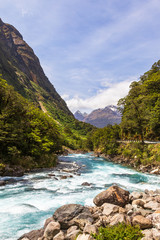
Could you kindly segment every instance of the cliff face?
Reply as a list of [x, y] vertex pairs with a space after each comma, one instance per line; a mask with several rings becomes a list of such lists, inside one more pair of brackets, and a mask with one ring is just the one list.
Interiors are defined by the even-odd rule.
[[4, 23], [0, 18], [0, 73], [5, 80], [10, 84], [14, 86], [15, 89], [25, 97], [37, 103], [42, 102], [49, 99], [54, 106], [56, 108], [61, 110], [67, 114], [72, 115], [63, 99], [58, 94], [53, 86], [45, 75], [43, 70], [40, 64], [39, 60], [32, 49], [23, 39], [22, 35], [11, 25]]

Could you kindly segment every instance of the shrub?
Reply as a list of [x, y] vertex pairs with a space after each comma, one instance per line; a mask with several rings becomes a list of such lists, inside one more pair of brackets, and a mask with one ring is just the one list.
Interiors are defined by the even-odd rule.
[[140, 226], [131, 226], [130, 224], [120, 223], [114, 226], [109, 226], [109, 224], [106, 228], [100, 227], [99, 229], [99, 233], [97, 234], [92, 234], [92, 237], [96, 239], [97, 240], [140, 240], [143, 236], [143, 235], [139, 227]]

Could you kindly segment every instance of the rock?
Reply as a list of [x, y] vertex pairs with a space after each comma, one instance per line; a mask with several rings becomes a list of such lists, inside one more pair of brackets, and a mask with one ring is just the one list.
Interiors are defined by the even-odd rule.
[[158, 168], [153, 170], [149, 173], [152, 174], [159, 174], [159, 169]]
[[76, 217], [82, 213], [85, 213], [85, 211], [90, 213], [88, 209], [88, 208], [85, 207], [79, 204], [66, 204], [57, 209], [53, 215], [53, 218], [60, 223], [62, 229], [66, 229], [70, 227], [71, 225], [75, 225], [73, 219], [76, 220]]
[[78, 225], [80, 229], [83, 229], [86, 224], [92, 224], [94, 221], [90, 212], [88, 209], [84, 209], [86, 210], [81, 213], [76, 217], [71, 220], [71, 224], [74, 225], [72, 224]]
[[78, 235], [79, 236], [75, 239], [78, 240], [93, 240], [93, 236], [92, 238], [89, 234], [82, 234]]
[[160, 231], [158, 229], [154, 228], [152, 230], [153, 238], [156, 240], [160, 240]]
[[141, 199], [137, 199], [132, 201], [132, 205], [136, 205], [142, 207], [144, 207], [145, 201]]
[[151, 220], [142, 216], [143, 215], [137, 215], [133, 217], [132, 224], [135, 225], [139, 225], [141, 229], [153, 228], [151, 227], [153, 226]]
[[132, 200], [133, 202], [133, 200], [142, 198], [143, 197], [143, 193], [141, 192], [132, 192], [129, 197], [131, 201]]
[[50, 222], [54, 221], [53, 217], [49, 217], [51, 218], [46, 219], [44, 226], [44, 230]]
[[85, 186], [91, 186], [91, 184], [87, 182], [84, 182], [80, 185]]
[[76, 226], [72, 226], [67, 230], [67, 234], [69, 234], [74, 231], [78, 229], [79, 228], [75, 225]]
[[93, 234], [98, 233], [98, 229], [97, 226], [93, 225], [86, 224], [86, 226], [84, 228], [83, 232], [86, 233], [90, 234], [93, 233]]
[[22, 240], [31, 240], [29, 238], [23, 237], [25, 238], [21, 239]]
[[119, 223], [126, 222], [126, 219], [124, 214], [120, 214], [118, 213], [114, 215], [110, 220], [110, 225], [117, 225]]
[[67, 176], [65, 175], [61, 176], [60, 175], [60, 179], [67, 179]]
[[141, 215], [145, 217], [148, 216], [148, 215], [153, 213], [153, 211], [151, 210], [140, 208], [142, 209], [139, 208], [138, 210], [140, 214]]
[[0, 182], [0, 186], [2, 186], [6, 185], [6, 182], [2, 180]]
[[53, 222], [53, 221], [49, 223], [46, 228], [44, 232], [44, 237], [48, 239], [49, 240], [54, 239], [52, 238], [60, 232], [60, 224], [57, 222]]
[[64, 240], [65, 236], [63, 232], [61, 231], [53, 237], [53, 240]]
[[115, 213], [119, 211], [119, 206], [113, 204], [107, 203], [105, 203], [102, 205], [103, 209], [103, 213], [102, 211], [103, 214], [108, 216], [109, 215], [113, 213]]
[[78, 235], [82, 233], [81, 230], [75, 230], [73, 231], [68, 234], [67, 235], [65, 238], [65, 240], [75, 240], [76, 239]]
[[96, 206], [100, 206], [104, 203], [109, 203], [117, 205], [123, 207], [128, 203], [129, 203], [129, 192], [117, 186], [111, 186], [106, 190], [100, 193], [95, 197], [93, 201]]
[[154, 227], [160, 230], [160, 213], [156, 213], [156, 212], [146, 217], [149, 218], [147, 219], [151, 220]]
[[131, 210], [133, 210], [133, 206], [131, 204], [127, 204], [125, 207], [126, 211], [127, 212]]
[[42, 237], [44, 232], [44, 229], [40, 229], [38, 230], [34, 230], [21, 236], [18, 240], [22, 240], [23, 239], [24, 240], [25, 238], [31, 240], [37, 240], [37, 239]]
[[155, 210], [159, 208], [160, 208], [160, 203], [159, 203], [155, 201], [151, 201], [147, 203], [143, 206], [145, 207], [143, 208]]
[[155, 201], [159, 203], [160, 203], [160, 195], [159, 195], [155, 197]]
[[142, 239], [143, 240], [149, 240], [153, 239], [153, 236], [152, 229], [148, 230], [150, 229], [146, 229], [141, 232], [145, 235], [144, 236]]

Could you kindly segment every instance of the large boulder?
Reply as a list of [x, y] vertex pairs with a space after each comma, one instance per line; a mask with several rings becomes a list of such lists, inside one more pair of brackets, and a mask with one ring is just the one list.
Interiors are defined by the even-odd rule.
[[141, 215], [135, 215], [137, 216], [133, 217], [132, 222], [133, 225], [139, 225], [141, 229], [148, 229], [153, 227], [152, 222], [150, 219], [146, 218]]
[[82, 227], [86, 224], [91, 224], [93, 221], [93, 219], [90, 212], [88, 208], [83, 206], [79, 204], [67, 204], [57, 209], [53, 215], [54, 220], [59, 222], [61, 226], [62, 229], [66, 229], [73, 225], [76, 225]]
[[106, 190], [100, 193], [95, 197], [93, 201], [96, 206], [100, 206], [105, 203], [109, 203], [117, 205], [123, 207], [128, 203], [129, 203], [129, 192], [117, 186], [111, 186]]

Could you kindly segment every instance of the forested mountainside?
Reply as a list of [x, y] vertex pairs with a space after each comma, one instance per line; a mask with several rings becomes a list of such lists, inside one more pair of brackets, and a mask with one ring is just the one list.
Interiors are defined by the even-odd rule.
[[104, 108], [101, 108], [93, 110], [90, 114], [86, 114], [86, 113], [83, 114], [79, 111], [75, 112], [74, 117], [79, 120], [84, 122], [89, 123], [99, 128], [102, 128], [108, 125], [109, 124], [113, 125], [115, 124], [119, 124], [121, 121], [121, 115], [119, 112], [117, 107], [113, 105], [109, 105]]
[[8, 85], [4, 79], [0, 78], [0, 170], [4, 169], [3, 168], [4, 164], [17, 165], [21, 166], [25, 168], [44, 167], [49, 167], [54, 166], [56, 162], [56, 158], [54, 154], [62, 150], [63, 139], [61, 138], [59, 130], [57, 125], [53, 119], [49, 117], [39, 109], [23, 97], [13, 89], [13, 87]]
[[16, 91], [31, 102], [32, 102], [44, 112], [54, 119], [59, 126], [62, 136], [63, 136], [65, 145], [71, 148], [81, 148], [83, 144], [82, 143], [86, 136], [87, 132], [93, 129], [92, 125], [82, 123], [75, 119], [73, 115], [68, 108], [65, 102], [56, 91], [53, 85], [49, 81], [47, 77], [46, 77], [38, 59], [31, 47], [24, 41], [22, 35], [11, 25], [4, 23], [0, 19], [0, 74], [2, 74], [2, 78], [6, 80], [8, 84], [12, 85]]
[[[160, 59], [158, 62], [154, 63], [150, 70], [145, 73], [141, 76], [139, 81], [131, 83], [129, 92], [127, 96], [122, 99], [120, 99], [118, 104], [122, 115], [122, 121], [120, 125], [108, 126], [104, 128], [95, 130], [88, 138], [88, 146], [96, 152], [111, 156], [111, 157], [119, 155], [121, 160], [125, 162], [131, 166], [140, 166], [143, 168], [142, 164], [148, 166], [147, 171], [153, 170], [155, 166], [159, 168], [155, 169], [160, 174], [160, 145], [158, 142], [154, 144], [146, 144], [145, 141], [160, 141]], [[131, 140], [131, 142], [127, 142], [127, 140]]]
[[152, 68], [141, 76], [139, 82], [133, 82], [130, 86], [130, 90], [127, 96], [119, 101], [119, 106], [121, 107], [122, 117], [121, 129], [122, 131], [122, 138], [128, 139], [151, 140], [160, 140], [160, 60], [153, 64]]

